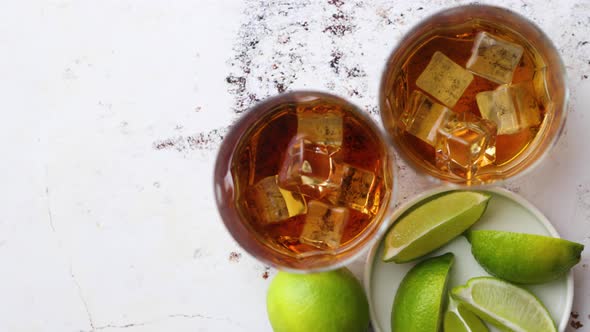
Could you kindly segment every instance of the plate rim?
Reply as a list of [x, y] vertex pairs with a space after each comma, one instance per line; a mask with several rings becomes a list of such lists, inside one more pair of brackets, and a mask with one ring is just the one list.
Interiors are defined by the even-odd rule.
[[[376, 254], [383, 239], [387, 235], [387, 231], [382, 233], [369, 250], [365, 263], [363, 278], [364, 289], [369, 303], [369, 309], [371, 324], [375, 332], [383, 332], [377, 320], [372, 297], [371, 285], [373, 265]], [[503, 188], [482, 188], [475, 191], [485, 191], [500, 195], [512, 200], [521, 205], [535, 216], [553, 237], [561, 238], [560, 235], [545, 215], [535, 206], [522, 196]], [[453, 186], [430, 189], [422, 193], [415, 196], [406, 202], [396, 208], [388, 222], [387, 229], [388, 231], [395, 220], [412, 206], [429, 197], [446, 191], [463, 190]], [[566, 301], [564, 311], [558, 325], [558, 331], [563, 331], [566, 329], [573, 303], [573, 293], [574, 285], [573, 270], [569, 270], [566, 281]]]

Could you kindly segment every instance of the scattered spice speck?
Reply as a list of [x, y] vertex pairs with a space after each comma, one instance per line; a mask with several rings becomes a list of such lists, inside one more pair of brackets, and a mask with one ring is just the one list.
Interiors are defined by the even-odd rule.
[[346, 33], [351, 32], [353, 27], [349, 25], [341, 24], [331, 24], [333, 25], [329, 25], [322, 31], [324, 32], [328, 32], [336, 36], [341, 37], [345, 35]]
[[229, 256], [229, 261], [233, 263], [238, 263], [241, 258], [242, 254], [234, 251], [232, 251]]
[[264, 270], [262, 274], [262, 278], [265, 280], [269, 278], [270, 274], [270, 271], [271, 267], [269, 266], [264, 266]]
[[225, 76], [226, 87], [233, 100], [232, 108], [235, 114], [240, 114], [266, 98], [295, 89], [322, 87], [338, 95], [347, 95], [357, 104], [377, 106], [377, 91], [369, 91], [369, 82], [373, 73], [381, 69], [382, 53], [366, 53], [374, 39], [374, 28], [383, 27], [382, 20], [374, 20], [374, 14], [378, 8], [383, 8], [385, 16], [390, 3], [383, 2], [375, 7], [363, 0], [331, 0], [294, 2], [245, 0], [244, 22], [239, 28], [232, 53], [228, 60], [232, 70]]
[[571, 312], [570, 314], [572, 318], [577, 319], [579, 317], [579, 313], [577, 312]]
[[152, 143], [154, 149], [159, 150], [175, 150], [179, 152], [185, 152], [189, 150], [214, 150], [223, 139], [228, 128], [219, 128], [207, 132], [203, 132], [188, 136], [181, 135], [174, 137], [158, 140]]
[[174, 143], [172, 140], [168, 139], [167, 140], [163, 140], [156, 142], [154, 142], [154, 147], [156, 150], [160, 150], [174, 147]]
[[347, 76], [348, 78], [353, 77], [364, 77], [366, 76], [366, 72], [362, 69], [356, 66], [352, 68], [347, 70]]
[[575, 329], [577, 330], [578, 329], [582, 328], [584, 326], [581, 322], [576, 320], [572, 320], [571, 322], [570, 320], [570, 326]]
[[342, 0], [329, 0], [328, 3], [328, 4], [338, 7], [342, 7], [340, 6], [344, 5], [344, 1]]
[[331, 68], [333, 69], [334, 73], [339, 73], [340, 67], [339, 68], [340, 59], [341, 59], [343, 55], [342, 52], [338, 51], [339, 50], [334, 50], [331, 54], [332, 57], [329, 63]]

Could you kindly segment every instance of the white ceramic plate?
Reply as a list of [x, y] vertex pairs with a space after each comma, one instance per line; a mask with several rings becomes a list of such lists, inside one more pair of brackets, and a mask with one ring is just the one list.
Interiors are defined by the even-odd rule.
[[[371, 250], [368, 256], [364, 274], [365, 286], [370, 305], [371, 320], [375, 332], [391, 332], [390, 322], [393, 300], [400, 282], [415, 263], [398, 264], [392, 263], [384, 263], [381, 259], [383, 252], [383, 236]], [[485, 191], [490, 192], [493, 196], [482, 219], [472, 228], [509, 231], [553, 236], [560, 237], [557, 232], [546, 218], [530, 203], [518, 195], [502, 189], [490, 189]], [[571, 271], [567, 275], [555, 281], [541, 285], [525, 286], [532, 292], [545, 304], [558, 327], [558, 331], [564, 331], [567, 325], [573, 298], [573, 276]], [[451, 270], [449, 289], [455, 286], [465, 284], [467, 280], [473, 277], [490, 275], [477, 264], [470, 251], [470, 246], [465, 237], [461, 236], [430, 255], [435, 256], [448, 252], [453, 252], [455, 256], [454, 264]], [[394, 220], [410, 207], [431, 196], [451, 189], [446, 188], [432, 190], [417, 197], [398, 209], [392, 220]], [[490, 331], [499, 331], [492, 327]]]

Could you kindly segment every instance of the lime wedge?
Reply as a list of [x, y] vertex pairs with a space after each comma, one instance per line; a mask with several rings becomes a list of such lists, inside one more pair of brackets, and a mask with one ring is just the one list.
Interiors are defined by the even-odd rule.
[[453, 191], [422, 204], [401, 216], [389, 231], [385, 239], [385, 244], [383, 260], [403, 263], [416, 259], [437, 249], [465, 231], [478, 220], [484, 212], [491, 197], [488, 193], [464, 191]]
[[545, 236], [499, 231], [478, 230], [469, 232], [466, 235], [472, 246], [472, 254], [481, 266], [491, 274], [511, 282], [527, 284], [542, 283], [557, 279], [569, 271], [573, 266], [579, 262], [584, 245], [557, 238]]
[[442, 311], [446, 290], [448, 275], [454, 259], [454, 255], [450, 252], [440, 256], [427, 259], [413, 267], [407, 274], [401, 282], [394, 299], [391, 317], [391, 331], [400, 332], [418, 331], [425, 332], [438, 332], [441, 325], [442, 319]]
[[491, 323], [501, 329], [518, 332], [553, 332], [557, 330], [553, 321], [544, 305], [531, 292], [502, 280], [494, 277], [477, 277], [469, 280], [466, 285], [453, 288], [452, 295], [457, 300], [465, 305], [473, 312], [483, 319]]
[[444, 317], [444, 332], [489, 332], [489, 330], [485, 324], [463, 304], [458, 302], [451, 297], [449, 297], [449, 302], [447, 310]]

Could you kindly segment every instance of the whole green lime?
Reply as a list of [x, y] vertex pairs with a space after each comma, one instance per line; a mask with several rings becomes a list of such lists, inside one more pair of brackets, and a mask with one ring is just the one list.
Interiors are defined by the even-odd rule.
[[339, 270], [310, 274], [294, 274], [283, 272], [279, 272], [270, 285], [267, 296], [267, 311], [270, 322], [275, 332], [307, 332], [311, 331], [334, 332], [349, 332], [366, 331], [369, 324], [369, 312], [368, 303], [362, 287], [359, 282], [349, 270], [344, 268]]

